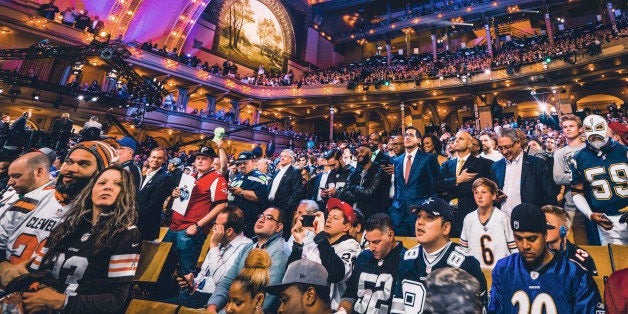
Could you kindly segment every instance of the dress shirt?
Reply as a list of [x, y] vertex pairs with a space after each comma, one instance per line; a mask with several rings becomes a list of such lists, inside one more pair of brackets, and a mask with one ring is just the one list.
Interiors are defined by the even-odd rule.
[[[408, 156], [410, 156], [410, 163], [412, 166], [415, 157], [418, 150], [418, 148], [411, 152], [406, 152], [406, 153], [402, 162], [403, 162], [402, 177], [403, 177], [406, 172], [406, 168], [407, 164]], [[404, 176], [404, 180], [406, 179]]]
[[140, 188], [140, 190], [144, 188], [145, 186], [152, 178], [161, 168], [159, 168], [149, 173], [147, 173], [144, 179]]
[[244, 247], [248, 244], [252, 243], [252, 241], [241, 233], [230, 242], [227, 245], [215, 247], [210, 249], [202, 265], [201, 270], [193, 282], [196, 284], [200, 284], [204, 279], [206, 283], [199, 287], [198, 291], [210, 294], [214, 292], [216, 286], [220, 281], [229, 269], [233, 265], [236, 258]]
[[273, 180], [272, 184], [268, 198], [270, 201], [274, 200], [276, 192], [277, 192], [281, 179], [287, 170], [291, 165], [290, 164], [280, 168]]
[[325, 172], [323, 172], [320, 179], [319, 185], [319, 189], [317, 191], [317, 195], [316, 200], [319, 201], [323, 201], [322, 197], [321, 196], [321, 192], [322, 190], [320, 188], [324, 188], [326, 187], [326, 183], [329, 175], [329, 171]]
[[504, 182], [503, 191], [507, 198], [502, 203], [501, 210], [505, 212], [510, 216], [513, 208], [521, 203], [521, 180], [523, 157], [523, 151], [518, 156], [511, 161], [506, 160], [506, 166], [504, 178]]

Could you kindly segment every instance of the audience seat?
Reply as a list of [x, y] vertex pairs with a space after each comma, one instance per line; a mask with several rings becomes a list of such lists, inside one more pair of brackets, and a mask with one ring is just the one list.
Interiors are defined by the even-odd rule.
[[204, 260], [210, 248], [210, 244], [211, 232], [210, 233], [205, 240], [201, 249], [198, 260], [197, 261], [197, 267], [201, 267]]
[[489, 293], [491, 288], [492, 282], [492, 269], [488, 268], [481, 268], [486, 280], [487, 286], [487, 293]]
[[156, 243], [156, 242], [143, 241], [142, 243], [140, 257], [136, 273], [134, 279], [135, 282], [156, 283], [160, 275], [173, 243], [165, 242]]
[[599, 276], [595, 276], [593, 277], [592, 277], [596, 284], [600, 293], [600, 295], [604, 300], [605, 286], [605, 282], [607, 278], [608, 277]]
[[165, 236], [169, 228], [167, 227], [160, 227], [159, 236], [157, 240], [161, 242]]
[[585, 250], [591, 255], [594, 260], [598, 273], [599, 277], [609, 276], [613, 272], [611, 265], [611, 259], [609, 251], [609, 247], [605, 246], [579, 246]]
[[628, 245], [619, 245], [614, 244], [610, 245], [612, 257], [613, 264], [612, 264], [614, 272], [623, 269], [628, 268]]
[[133, 299], [130, 303], [125, 313], [128, 314], [151, 314], [155, 313], [164, 314], [169, 314], [182, 313], [176, 311], [179, 307], [178, 305], [159, 302], [144, 300], [137, 299]]
[[458, 244], [460, 243], [460, 238], [450, 238], [450, 241]]
[[402, 242], [403, 246], [407, 249], [413, 248], [414, 246], [418, 245], [418, 242], [415, 237], [396, 237], [396, 240]]

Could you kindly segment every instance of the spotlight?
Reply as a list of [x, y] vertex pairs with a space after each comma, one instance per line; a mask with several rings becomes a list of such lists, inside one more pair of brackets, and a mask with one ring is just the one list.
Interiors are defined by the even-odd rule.
[[91, 101], [94, 102], [98, 101], [98, 97], [95, 96], [91, 98]]
[[37, 93], [32, 93], [32, 95], [31, 95], [33, 100], [38, 101], [39, 101], [40, 97], [41, 96]]
[[530, 94], [533, 96], [536, 95], [536, 90], [532, 89], [534, 90], [531, 90]]
[[547, 103], [541, 102], [539, 104], [539, 110], [542, 112], [546, 112], [548, 108]]
[[490, 75], [491, 73], [491, 69], [488, 69], [488, 68], [484, 70], [484, 72], [485, 74]]
[[82, 95], [78, 95], [77, 99], [80, 101], [84, 100], [84, 96]]
[[3, 89], [0, 89], [0, 94], [3, 93]]

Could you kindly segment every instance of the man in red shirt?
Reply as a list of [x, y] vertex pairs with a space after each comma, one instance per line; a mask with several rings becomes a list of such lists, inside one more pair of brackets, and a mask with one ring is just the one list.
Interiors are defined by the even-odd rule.
[[[173, 243], [179, 260], [179, 266], [178, 270], [180, 274], [186, 274], [193, 273], [203, 244], [210, 230], [210, 224], [227, 205], [228, 190], [226, 179], [213, 169], [212, 165], [213, 159], [218, 156], [211, 147], [202, 147], [196, 155], [194, 163], [197, 172], [195, 185], [191, 190], [187, 207], [184, 215], [176, 211], [173, 212], [172, 221], [163, 241]], [[182, 195], [178, 185], [173, 191], [171, 196], [176, 199]]]

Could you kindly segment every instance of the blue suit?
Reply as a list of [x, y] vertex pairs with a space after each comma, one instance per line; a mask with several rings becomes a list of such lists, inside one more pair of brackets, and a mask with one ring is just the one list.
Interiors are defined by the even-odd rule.
[[[547, 168], [545, 163], [542, 159], [523, 153], [520, 187], [521, 203], [531, 203], [539, 206], [556, 204], [557, 188], [553, 181], [552, 174]], [[503, 189], [506, 167], [506, 159], [504, 158], [493, 163], [491, 167], [491, 179], [498, 184], [499, 189]]]
[[393, 160], [395, 171], [395, 192], [392, 205], [389, 210], [389, 214], [393, 222], [395, 229], [395, 234], [401, 236], [414, 236], [414, 225], [416, 218], [415, 214], [410, 213], [409, 206], [421, 204], [427, 198], [434, 196], [434, 186], [437, 181], [439, 174], [439, 163], [434, 155], [425, 153], [418, 149], [415, 155], [411, 168], [407, 184], [404, 178], [404, 164], [406, 161], [406, 153]]

